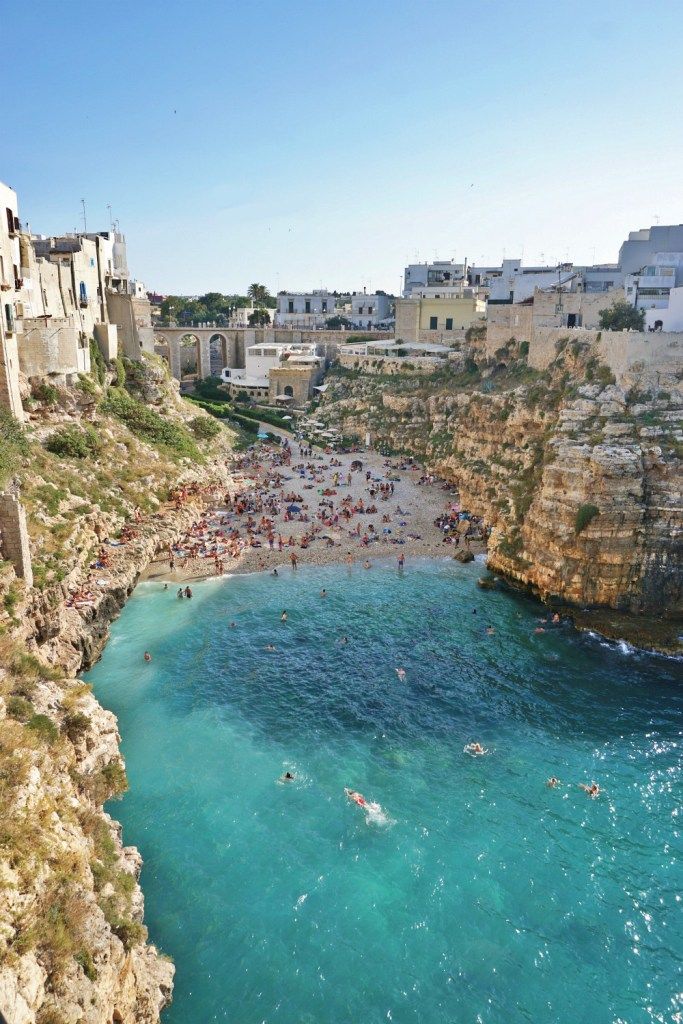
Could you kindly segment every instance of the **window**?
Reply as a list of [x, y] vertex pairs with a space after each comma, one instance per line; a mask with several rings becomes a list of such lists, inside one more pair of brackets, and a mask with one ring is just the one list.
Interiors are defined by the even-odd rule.
[[294, 313], [294, 304], [293, 300], [289, 300], [288, 303], [288, 313]]
[[359, 305], [358, 314], [361, 315], [362, 315], [364, 311], [364, 307], [361, 305], [360, 307]]
[[322, 312], [325, 313], [328, 311], [328, 307], [327, 300], [323, 300], [322, 303]]
[[445, 324], [445, 328], [448, 332], [453, 330], [453, 318], [446, 318]]
[[4, 308], [5, 310], [5, 319], [7, 332], [11, 334], [13, 333], [14, 324], [14, 320], [13, 309], [11, 304], [7, 303]]
[[431, 316], [430, 319], [430, 325], [429, 329], [432, 330], [436, 330], [438, 327], [438, 317], [436, 316]]
[[310, 300], [306, 300], [305, 303], [305, 313], [309, 314], [311, 311], [311, 304]]
[[373, 311], [373, 307], [374, 306], [370, 305], [368, 307], [368, 314], [372, 315]]
[[81, 281], [79, 284], [79, 298], [81, 302], [87, 302], [87, 292], [85, 282]]

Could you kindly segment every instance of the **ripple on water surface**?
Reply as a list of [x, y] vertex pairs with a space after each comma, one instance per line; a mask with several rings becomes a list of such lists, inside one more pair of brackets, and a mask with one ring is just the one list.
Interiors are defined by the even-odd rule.
[[[609, 1024], [674, 1021], [681, 1007], [680, 822], [681, 665], [559, 628], [534, 635], [538, 605], [475, 587], [480, 567], [421, 561], [406, 569], [308, 568], [274, 578], [258, 574], [198, 585], [190, 602], [151, 584], [140, 586], [117, 622], [102, 660], [88, 675], [100, 700], [118, 714], [132, 791], [112, 809], [145, 857], [143, 882], [150, 935], [178, 964], [174, 1005], [164, 1015], [168, 1024], [220, 1021], [291, 1024], [513, 1022]], [[345, 785], [382, 804], [388, 820], [372, 822], [343, 796]], [[483, 759], [464, 755], [463, 746], [477, 738], [491, 751]], [[576, 785], [596, 779], [605, 791], [592, 801]], [[296, 774], [295, 783], [276, 784], [286, 768]], [[550, 774], [561, 778], [560, 789], [544, 786]]]

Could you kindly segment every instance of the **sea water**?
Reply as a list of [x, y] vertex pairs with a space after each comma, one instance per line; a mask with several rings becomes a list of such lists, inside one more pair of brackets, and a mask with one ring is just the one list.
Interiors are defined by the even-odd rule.
[[[681, 742], [683, 683], [680, 663], [575, 633], [568, 625], [534, 634], [541, 608], [530, 601], [476, 587], [481, 566], [427, 560], [407, 566], [305, 568], [195, 584], [193, 600], [178, 600], [173, 585], [141, 584], [115, 624], [103, 658], [88, 675], [101, 702], [119, 717], [131, 791], [109, 810], [124, 823], [124, 840], [141, 848], [149, 935], [177, 964], [174, 1004], [164, 1013], [165, 1024], [263, 1024], [373, 1024], [386, 1021], [427, 1024], [539, 1022], [630, 1024], [680, 1021], [683, 953], [681, 909]], [[382, 806], [378, 821], [346, 799], [347, 786]], [[476, 759], [462, 750], [471, 741], [480, 741], [489, 753]], [[577, 785], [594, 780], [604, 792], [593, 801]], [[277, 782], [286, 769], [295, 774], [295, 782]], [[562, 781], [555, 790], [544, 784], [552, 774]]]

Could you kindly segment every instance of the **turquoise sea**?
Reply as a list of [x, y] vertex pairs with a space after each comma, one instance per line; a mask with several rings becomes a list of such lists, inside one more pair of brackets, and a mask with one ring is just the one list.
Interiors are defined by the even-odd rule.
[[[560, 627], [535, 636], [539, 606], [522, 598], [476, 588], [482, 566], [423, 560], [406, 566], [310, 568], [199, 583], [190, 602], [157, 584], [141, 584], [117, 621], [102, 659], [87, 676], [101, 702], [118, 715], [131, 790], [109, 810], [124, 823], [124, 840], [141, 848], [149, 937], [177, 961], [175, 1001], [164, 1015], [165, 1024], [378, 1024], [389, 1020], [402, 1024], [637, 1024], [678, 1021], [683, 1010], [681, 751], [683, 680], [681, 664]], [[387, 820], [372, 821], [343, 795], [345, 785], [380, 803]], [[605, 792], [593, 801], [576, 784], [595, 779]], [[477, 759], [462, 751], [474, 739], [490, 750]], [[297, 776], [293, 783], [276, 782], [287, 768]], [[551, 774], [563, 782], [556, 790], [544, 785]]]

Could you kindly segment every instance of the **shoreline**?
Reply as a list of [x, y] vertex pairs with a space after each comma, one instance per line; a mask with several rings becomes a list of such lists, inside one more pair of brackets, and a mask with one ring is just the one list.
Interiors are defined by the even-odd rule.
[[[109, 578], [104, 586], [98, 587], [97, 600], [92, 607], [78, 609], [61, 606], [57, 611], [59, 629], [41, 622], [40, 598], [36, 600], [30, 614], [36, 623], [34, 643], [42, 630], [50, 637], [46, 644], [36, 644], [38, 651], [52, 663], [74, 676], [88, 669], [98, 660], [109, 638], [110, 628], [139, 582], [155, 582], [181, 585], [206, 580], [289, 568], [289, 550], [248, 549], [216, 575], [210, 559], [171, 571], [163, 551], [180, 540], [193, 522], [216, 506], [215, 496], [218, 491], [237, 491], [244, 481], [238, 480], [230, 466], [220, 467], [213, 465], [211, 475], [198, 479], [203, 491], [178, 508], [168, 501], [158, 511], [138, 525], [140, 535], [135, 541], [114, 550], [122, 553], [113, 566], [99, 573]], [[485, 563], [481, 566], [483, 577], [488, 573], [495, 585], [529, 597], [541, 608], [558, 608], [573, 624], [577, 630], [594, 632], [611, 641], [623, 641], [644, 652], [681, 658], [681, 646], [676, 633], [681, 630], [673, 621], [644, 619], [608, 608], [585, 609], [555, 600], [545, 601], [532, 591], [518, 585]], [[365, 560], [394, 561], [402, 552], [408, 562], [415, 558], [455, 559], [462, 562], [487, 552], [486, 543], [472, 540], [469, 547], [456, 549], [433, 538], [407, 541], [400, 547], [379, 541], [367, 548], [341, 543], [331, 548], [296, 549], [299, 565], [357, 564]], [[417, 482], [408, 478], [409, 486], [418, 491]], [[443, 503], [442, 496], [431, 493]], [[417, 495], [422, 500], [424, 490]]]

